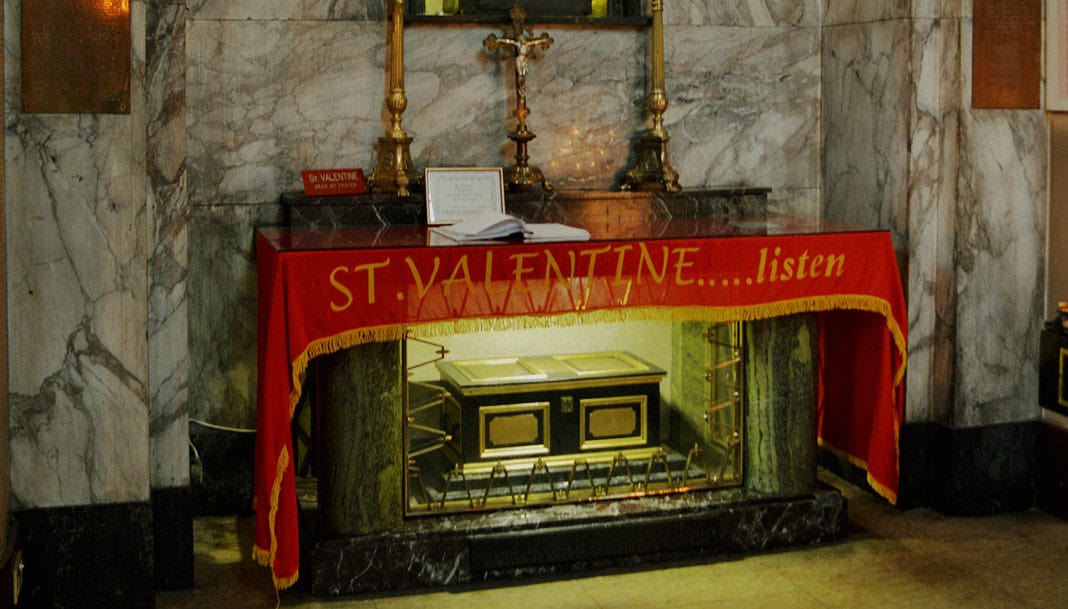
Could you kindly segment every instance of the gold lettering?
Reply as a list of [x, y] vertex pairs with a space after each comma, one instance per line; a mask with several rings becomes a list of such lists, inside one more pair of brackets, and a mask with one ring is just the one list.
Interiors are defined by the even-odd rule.
[[624, 279], [622, 275], [624, 270], [625, 254], [634, 247], [630, 245], [624, 245], [612, 249], [617, 253], [617, 262], [614, 283], [617, 284], [630, 283], [629, 279]]
[[467, 284], [468, 288], [471, 293], [476, 290], [471, 278], [468, 265], [468, 257], [465, 253], [457, 262], [449, 278], [442, 281], [444, 288], [444, 295], [448, 295], [453, 284], [461, 281]]
[[611, 250], [611, 246], [607, 246], [603, 248], [593, 249], [585, 249], [579, 252], [579, 256], [588, 256], [589, 260], [586, 277], [588, 281], [587, 288], [587, 294], [594, 279], [596, 267], [596, 258], [601, 254], [607, 253]]
[[529, 253], [512, 254], [509, 258], [514, 262], [513, 273], [516, 290], [527, 291], [528, 289], [523, 281], [523, 275], [532, 273], [535, 269], [531, 267], [524, 266], [525, 260], [539, 255], [536, 251]]
[[[844, 266], [846, 257], [845, 254], [839, 255], [829, 254], [827, 257], [827, 268], [825, 276], [828, 278], [835, 276], [840, 277], [844, 272]], [[837, 269], [835, 270], [836, 265]]]
[[545, 279], [546, 289], [550, 289], [552, 282], [551, 275], [555, 274], [557, 282], [561, 284], [566, 288], [570, 289], [570, 282], [574, 279], [575, 267], [575, 260], [573, 252], [569, 252], [571, 259], [571, 263], [570, 276], [565, 276], [563, 272], [552, 253], [549, 249], [545, 249], [546, 263]]
[[817, 254], [818, 255], [814, 256], [810, 267], [810, 275], [813, 279], [816, 278], [819, 273], [819, 268], [823, 261], [825, 256]]
[[492, 250], [487, 249], [486, 254], [486, 260], [484, 278], [484, 287], [487, 294], [499, 294], [507, 291], [507, 287], [502, 287], [498, 290], [496, 290], [491, 287], [493, 283], [492, 278], [493, 258], [493, 254]]
[[782, 273], [780, 276], [780, 280], [785, 281], [791, 280], [793, 277], [793, 270], [795, 259], [793, 258], [785, 258], [782, 262]]
[[639, 245], [640, 252], [638, 264], [636, 271], [636, 281], [639, 286], [642, 282], [642, 265], [645, 264], [653, 278], [654, 282], [658, 284], [662, 283], [666, 275], [669, 258], [667, 245], [662, 247], [662, 263], [659, 275], [654, 266], [645, 243], [641, 242]]
[[677, 259], [675, 265], [675, 281], [676, 285], [687, 285], [695, 283], [695, 279], [683, 279], [683, 268], [694, 267], [694, 262], [685, 260], [688, 253], [696, 252], [701, 249], [697, 247], [691, 247], [685, 248], [681, 247], [674, 249], [672, 253], [677, 254]]
[[339, 266], [332, 270], [329, 276], [329, 279], [332, 286], [344, 295], [346, 299], [344, 304], [335, 304], [332, 300], [329, 307], [335, 312], [340, 312], [349, 308], [353, 302], [353, 296], [350, 290], [343, 284], [336, 280], [336, 276], [338, 272], [348, 272], [347, 267]]
[[369, 263], [353, 267], [352, 272], [354, 274], [361, 271], [367, 271], [367, 303], [372, 304], [376, 302], [375, 291], [375, 270], [386, 267], [390, 264], [390, 259], [386, 259], [384, 262], [374, 263]]
[[755, 282], [759, 284], [769, 281], [811, 280], [823, 277], [830, 278], [836, 276], [840, 276], [844, 273], [845, 255], [827, 254], [811, 255], [806, 249], [797, 257], [789, 257], [781, 258], [782, 250], [776, 247], [769, 261], [768, 249], [763, 247], [760, 251], [760, 258], [758, 263]]
[[428, 281], [425, 284], [420, 273], [411, 257], [406, 257], [405, 261], [410, 269], [412, 277], [416, 284], [418, 298], [423, 299], [434, 282], [440, 267], [440, 258], [435, 255], [433, 263], [433, 269]]

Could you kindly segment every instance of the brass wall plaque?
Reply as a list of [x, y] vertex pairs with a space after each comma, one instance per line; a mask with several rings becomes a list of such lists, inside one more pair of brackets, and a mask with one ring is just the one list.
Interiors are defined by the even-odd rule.
[[22, 0], [22, 111], [28, 113], [129, 114], [130, 109], [131, 32], [128, 0]]
[[1036, 109], [1040, 107], [1041, 99], [1042, 0], [974, 0], [972, 67], [972, 107], [982, 109]]

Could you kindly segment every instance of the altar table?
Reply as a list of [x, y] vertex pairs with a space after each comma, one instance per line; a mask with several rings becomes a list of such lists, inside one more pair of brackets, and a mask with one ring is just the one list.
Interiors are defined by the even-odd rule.
[[872, 488], [895, 503], [898, 480], [898, 434], [903, 415], [907, 319], [897, 263], [889, 234], [781, 218], [748, 221], [736, 219], [679, 219], [654, 221], [626, 229], [609, 223], [590, 227], [591, 241], [551, 243], [512, 242], [438, 245], [427, 226], [357, 227], [326, 230], [265, 228], [257, 233], [258, 300], [258, 404], [254, 494], [256, 513], [254, 558], [271, 568], [277, 589], [295, 584], [299, 571], [299, 545], [291, 421], [309, 359], [359, 344], [403, 339], [408, 330], [422, 336], [465, 331], [556, 326], [640, 319], [743, 321], [808, 312], [820, 313], [819, 442], [867, 471]]

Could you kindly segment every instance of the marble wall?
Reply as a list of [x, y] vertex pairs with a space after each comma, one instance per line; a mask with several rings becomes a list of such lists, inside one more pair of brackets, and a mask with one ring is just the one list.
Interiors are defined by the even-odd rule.
[[153, 2], [147, 6], [146, 29], [146, 74], [147, 144], [146, 155], [148, 186], [147, 210], [151, 217], [149, 229], [148, 289], [149, 425], [152, 488], [182, 487], [189, 484], [188, 429], [189, 312], [186, 294], [188, 283], [188, 200], [186, 186], [186, 164], [187, 158], [185, 72], [185, 29], [186, 7], [182, 0]]
[[825, 217], [890, 228], [903, 262], [909, 302], [910, 364], [908, 375], [907, 420], [965, 427], [1031, 419], [1037, 416], [1037, 339], [1041, 319], [1043, 246], [1045, 239], [1045, 120], [1039, 110], [974, 110], [970, 108], [971, 2], [901, 2], [880, 3], [828, 2], [822, 56], [824, 136], [822, 209]]
[[145, 332], [148, 305], [146, 184], [144, 2], [131, 3], [134, 48], [131, 75], [131, 112], [127, 115], [30, 115], [20, 113], [19, 1], [5, 3], [6, 138], [9, 290], [12, 495], [14, 508], [148, 500], [149, 489], [148, 357]]
[[970, 96], [971, 18], [961, 19], [962, 111], [960, 125], [960, 174], [958, 180], [954, 258], [956, 269], [956, 323], [955, 396], [951, 425], [969, 427], [1038, 418], [1038, 339], [1044, 317], [1044, 265], [1046, 225], [1046, 155], [1047, 127], [1043, 111], [972, 110]]
[[[232, 425], [252, 425], [255, 388], [253, 226], [279, 220], [278, 194], [300, 188], [300, 168], [374, 165], [374, 141], [383, 134], [384, 24], [360, 12], [365, 3], [276, 2], [265, 5], [206, 0], [189, 4], [187, 35], [189, 127], [190, 311], [191, 416]], [[668, 3], [665, 16], [670, 157], [685, 187], [736, 185], [771, 186], [774, 207], [815, 215], [819, 204], [819, 36], [817, 2], [741, 2], [729, 9], [701, 1]], [[626, 27], [603, 30], [534, 24], [536, 34], [548, 29], [556, 42], [532, 67], [528, 82], [529, 127], [539, 136], [530, 145], [531, 163], [540, 166], [559, 188], [610, 189], [627, 166], [630, 139], [643, 125], [647, 32]], [[409, 25], [405, 35], [407, 107], [403, 125], [415, 139], [411, 148], [416, 167], [511, 164], [515, 149], [505, 136], [510, 127], [512, 67], [484, 51], [481, 40], [497, 29], [482, 25], [458, 26]]]
[[147, 501], [150, 489], [188, 485], [186, 247], [184, 36], [184, 4], [131, 2], [132, 71], [129, 115], [41, 115], [20, 112], [20, 3], [5, 4], [5, 108], [9, 257], [10, 376], [12, 485], [13, 507], [25, 508]]
[[[278, 193], [297, 189], [302, 168], [372, 165], [373, 143], [384, 131], [382, 104], [385, 26], [380, 5], [362, 0], [206, 0], [133, 2], [133, 113], [121, 116], [27, 116], [19, 110], [19, 1], [6, 0], [5, 38], [12, 485], [16, 508], [145, 500], [150, 489], [188, 484], [187, 416], [241, 428], [253, 425], [255, 385], [254, 227], [281, 221]], [[889, 228], [902, 257], [910, 314], [909, 420], [967, 426], [1033, 418], [1044, 230], [1045, 122], [1038, 111], [976, 111], [969, 109], [970, 1], [682, 0], [666, 3], [669, 153], [685, 187], [744, 185], [771, 187], [773, 208]], [[647, 34], [626, 28], [602, 30], [534, 25], [556, 39], [528, 77], [532, 159], [562, 188], [607, 189], [626, 166], [630, 138], [642, 124]], [[412, 25], [406, 30], [408, 107], [404, 117], [416, 165], [501, 165], [510, 161], [511, 70], [480, 46], [491, 27]]]

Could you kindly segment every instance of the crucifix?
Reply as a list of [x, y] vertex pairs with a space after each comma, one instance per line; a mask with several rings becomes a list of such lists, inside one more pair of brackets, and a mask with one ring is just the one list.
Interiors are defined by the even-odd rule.
[[509, 191], [528, 190], [532, 185], [540, 184], [547, 192], [552, 190], [552, 184], [546, 179], [538, 168], [528, 165], [527, 143], [537, 136], [527, 128], [525, 121], [530, 112], [526, 104], [526, 77], [528, 73], [528, 63], [534, 56], [537, 49], [547, 50], [554, 40], [545, 32], [535, 38], [532, 30], [527, 28], [525, 24], [526, 13], [524, 9], [517, 5], [510, 10], [509, 15], [512, 19], [511, 32], [505, 31], [503, 38], [491, 33], [482, 43], [491, 52], [496, 52], [498, 48], [504, 48], [506, 56], [514, 58], [515, 67], [517, 127], [507, 136], [517, 144], [516, 164], [506, 171]]

